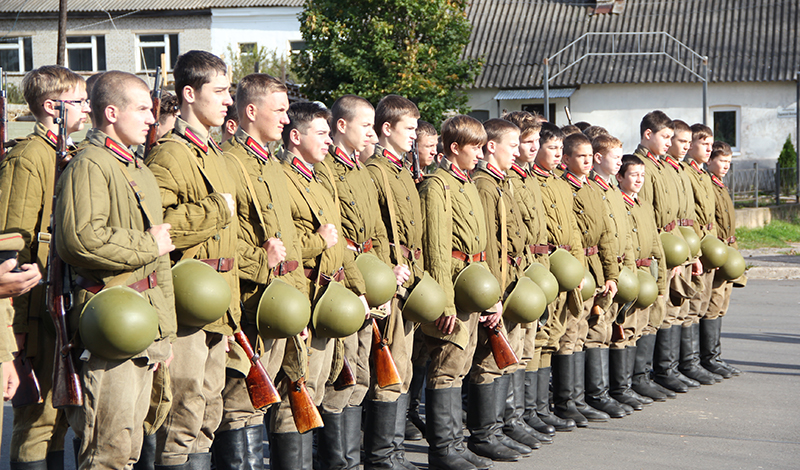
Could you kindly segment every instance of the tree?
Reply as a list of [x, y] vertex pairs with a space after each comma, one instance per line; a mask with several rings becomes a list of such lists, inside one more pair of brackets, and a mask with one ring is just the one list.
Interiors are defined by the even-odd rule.
[[264, 47], [254, 47], [244, 50], [229, 44], [227, 47], [227, 54], [231, 69], [232, 82], [237, 83], [245, 76], [255, 72], [257, 63], [259, 64], [258, 71], [282, 79], [285, 72], [285, 80], [291, 81], [297, 83], [298, 79], [297, 75], [291, 71], [289, 60], [284, 56], [279, 56], [276, 50], [268, 50]]
[[473, 82], [482, 65], [479, 60], [463, 58], [464, 47], [468, 44], [471, 26], [464, 12], [468, 1], [460, 0], [336, 0], [306, 0], [304, 9], [300, 16], [301, 30], [307, 48], [295, 57], [293, 67], [304, 85], [302, 90], [309, 98], [330, 104], [340, 96], [350, 93], [359, 95], [376, 104], [381, 97], [393, 93], [407, 97], [417, 104], [423, 118], [437, 126], [448, 113], [468, 111], [465, 87]]
[[794, 168], [796, 165], [797, 155], [791, 139], [791, 135], [789, 135], [786, 140], [783, 146], [779, 156], [779, 168]]

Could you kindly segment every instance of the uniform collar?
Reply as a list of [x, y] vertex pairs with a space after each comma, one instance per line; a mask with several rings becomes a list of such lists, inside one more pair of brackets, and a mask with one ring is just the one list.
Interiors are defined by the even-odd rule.
[[241, 143], [248, 151], [256, 156], [260, 160], [266, 162], [270, 161], [271, 154], [268, 148], [265, 148], [240, 127], [235, 133], [235, 137], [239, 143]]
[[484, 160], [479, 160], [476, 169], [484, 172], [488, 174], [498, 181], [505, 181], [505, 174], [490, 163]]
[[725, 188], [725, 185], [721, 179], [716, 176], [717, 175], [712, 174], [711, 177], [712, 182], [716, 185], [721, 188]]
[[636, 200], [625, 192], [620, 189], [623, 199], [627, 205], [631, 207], [635, 205], [636, 204]]
[[220, 154], [222, 151], [216, 142], [209, 136], [205, 142], [200, 136], [201, 132], [196, 129], [192, 129], [186, 121], [178, 117], [175, 124], [174, 131], [202, 151], [203, 153], [208, 154], [211, 147], [215, 148]]
[[656, 156], [645, 147], [640, 144], [640, 148], [642, 149], [644, 153], [646, 158], [650, 160], [660, 168], [663, 164], [657, 156]]
[[700, 174], [702, 174], [706, 172], [700, 167], [696, 161], [692, 159], [689, 163], [692, 168]]
[[596, 172], [592, 172], [591, 176], [590, 174], [590, 179], [594, 181], [596, 183], [605, 191], [606, 191], [610, 190], [612, 186], [610, 183], [606, 182], [604, 178], [597, 173]]
[[403, 169], [404, 167], [403, 163], [403, 159], [397, 156], [389, 150], [377, 144], [376, 149], [376, 154], [386, 159], [390, 162], [394, 164], [398, 169]]
[[53, 148], [56, 148], [58, 139], [57, 135], [50, 130], [45, 127], [42, 123], [37, 121], [34, 127], [34, 134], [41, 137], [53, 146]]
[[536, 174], [543, 177], [552, 176], [552, 172], [545, 170], [535, 163], [533, 163], [532, 167], [532, 171]]
[[93, 129], [90, 138], [90, 143], [99, 147], [103, 147], [113, 154], [117, 159], [125, 163], [132, 163], [136, 162], [136, 159], [132, 152], [125, 146], [98, 129]]
[[521, 178], [526, 178], [528, 175], [527, 171], [520, 166], [515, 162], [513, 162], [511, 168], [511, 170], [518, 174]]
[[442, 158], [440, 162], [440, 167], [445, 170], [453, 176], [460, 181], [464, 183], [471, 181], [470, 177], [450, 161], [446, 158]]
[[678, 162], [673, 159], [670, 155], [664, 155], [664, 160], [673, 167], [676, 171], [680, 171], [680, 166]]
[[348, 156], [341, 148], [335, 145], [331, 145], [329, 148], [329, 152], [334, 158], [336, 160], [343, 164], [350, 169], [356, 168], [360, 168], [360, 164], [358, 158], [358, 153], [355, 151], [352, 157]]
[[287, 150], [284, 150], [280, 158], [284, 161], [288, 163], [296, 172], [303, 176], [306, 180], [310, 181], [315, 179], [315, 174], [313, 166], [309, 165], [298, 157], [292, 153]]
[[581, 189], [584, 184], [588, 186], [590, 185], [589, 180], [585, 178], [583, 180], [567, 170], [564, 173], [564, 179], [566, 180], [573, 186], [577, 189]]

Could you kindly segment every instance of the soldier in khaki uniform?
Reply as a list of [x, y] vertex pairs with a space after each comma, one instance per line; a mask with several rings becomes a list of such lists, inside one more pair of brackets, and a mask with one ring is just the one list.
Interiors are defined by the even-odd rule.
[[[362, 299], [365, 317], [370, 313], [364, 296], [365, 288], [363, 279], [346, 247], [346, 240], [339, 236], [342, 230], [339, 206], [331, 193], [320, 181], [314, 166], [323, 161], [332, 142], [328, 134], [330, 130], [327, 122], [331, 112], [315, 103], [294, 103], [289, 109], [290, 123], [284, 127], [282, 134], [286, 148], [280, 155], [287, 180], [288, 194], [291, 200], [291, 214], [302, 245], [302, 254], [309, 296], [313, 306], [332, 281], [341, 282]], [[271, 455], [273, 469], [311, 468], [313, 433], [299, 434], [291, 420], [290, 410], [283, 404], [272, 416], [271, 449], [277, 449], [276, 455]], [[335, 379], [339, 371], [331, 370], [337, 340], [322, 337], [311, 331], [308, 343], [308, 364], [305, 378], [310, 395], [317, 406], [322, 404], [326, 390], [326, 384], [331, 376]], [[284, 380], [280, 389], [284, 393], [289, 393]], [[300, 377], [294, 377], [288, 369], [289, 380], [295, 381]], [[297, 360], [287, 353], [285, 361]]]
[[467, 173], [474, 168], [482, 154], [481, 147], [486, 143], [486, 133], [480, 122], [468, 116], [459, 115], [448, 119], [442, 124], [442, 138], [445, 156], [434, 173], [425, 178], [420, 188], [420, 195], [424, 217], [423, 244], [425, 252], [425, 268], [444, 290], [447, 301], [443, 315], [431, 325], [422, 326], [426, 348], [431, 360], [428, 370], [426, 390], [426, 425], [429, 465], [444, 470], [464, 470], [485, 469], [492, 466], [491, 461], [473, 454], [463, 443], [461, 393], [463, 380], [472, 366], [472, 359], [477, 343], [477, 330], [482, 312], [459, 312], [455, 305], [454, 282], [458, 274], [470, 264], [485, 262], [487, 233], [482, 206], [478, 191]]
[[[63, 101], [67, 115], [66, 129], [68, 135], [83, 128], [89, 109], [84, 79], [66, 68], [58, 66], [45, 66], [27, 73], [22, 83], [24, 96], [36, 120], [33, 132], [10, 149], [0, 166], [0, 229], [4, 232], [12, 231], [21, 234], [25, 242], [19, 254], [20, 264], [36, 263], [45, 277], [49, 245], [39, 242], [39, 233], [47, 234], [50, 222], [58, 127], [54, 120], [58, 115], [58, 104]], [[42, 402], [13, 408], [14, 420], [10, 451], [11, 468], [15, 468], [18, 464], [63, 467], [64, 438], [67, 431], [67, 423], [63, 412], [53, 408], [51, 388], [53, 368], [55, 333], [44, 302], [46, 289], [43, 284], [14, 300], [13, 326], [22, 360], [30, 360], [40, 386]]]
[[166, 421], [157, 434], [156, 467], [185, 465], [203, 467], [210, 465], [210, 448], [222, 415], [222, 391], [225, 383], [226, 349], [244, 356], [238, 345], [228, 340], [239, 327], [241, 313], [236, 257], [238, 238], [238, 221], [235, 205], [236, 182], [230, 176], [227, 160], [209, 134], [210, 128], [221, 124], [231, 100], [224, 62], [212, 54], [201, 51], [191, 51], [179, 57], [174, 72], [181, 114], [173, 129], [149, 155], [146, 162], [158, 181], [165, 220], [173, 226], [173, 241], [177, 248], [172, 260], [195, 258], [212, 266], [229, 284], [232, 294], [230, 308], [220, 319], [201, 328], [180, 325], [174, 344], [174, 361], [170, 371], [173, 397], [172, 407]]
[[[287, 339], [263, 339], [257, 334], [256, 319], [259, 301], [267, 285], [279, 278], [305, 294], [307, 288], [301, 267], [302, 262], [298, 237], [292, 219], [285, 178], [279, 161], [270, 152], [267, 144], [281, 139], [281, 126], [288, 123], [287, 111], [289, 106], [286, 86], [274, 77], [263, 74], [252, 74], [242, 79], [237, 86], [237, 97], [240, 125], [234, 136], [221, 146], [230, 161], [229, 166], [230, 173], [237, 181], [236, 193], [239, 228], [237, 260], [243, 312], [241, 327], [249, 339], [270, 377], [275, 378], [283, 362]], [[215, 438], [213, 450], [216, 468], [241, 468], [242, 462], [248, 462], [250, 468], [262, 468], [263, 411], [254, 409], [245, 382], [245, 377], [228, 369], [228, 375], [223, 393], [223, 417]]]
[[[720, 358], [721, 352], [720, 336], [722, 319], [727, 311], [730, 301], [732, 287], [743, 287], [746, 283], [746, 275], [734, 281], [726, 281], [719, 276], [715, 276], [708, 308], [704, 317], [700, 319], [701, 343], [701, 365], [710, 371], [718, 374], [726, 368], [733, 377], [741, 375], [741, 371]], [[735, 234], [735, 222], [734, 205], [727, 188], [722, 181], [730, 168], [732, 153], [730, 146], [726, 143], [717, 141], [713, 144], [711, 156], [706, 165], [711, 176], [715, 198], [715, 225], [718, 237], [730, 246], [738, 249]]]
[[[560, 164], [563, 148], [563, 132], [549, 124], [543, 124], [540, 134], [540, 148], [531, 169], [540, 186], [547, 217], [548, 245], [551, 251], [561, 247], [571, 253], [581, 264], [585, 264], [585, 256], [577, 223], [572, 208], [572, 193], [567, 182], [555, 176], [552, 170]], [[552, 355], [557, 351], [561, 337], [565, 334], [567, 320], [569, 315], [578, 315], [582, 309], [580, 293], [583, 282], [579, 287], [573, 291], [560, 293], [558, 297], [548, 308], [549, 316], [545, 324], [537, 333], [535, 346], [542, 348], [538, 373], [537, 412], [543, 421], [561, 431], [569, 431], [575, 428], [575, 422], [570, 419], [565, 420], [550, 412], [548, 387], [550, 380]]]
[[79, 366], [84, 395], [83, 406], [70, 408], [67, 412], [71, 427], [82, 442], [78, 454], [79, 468], [128, 468], [138, 460], [143, 438], [144, 421], [148, 411], [154, 372], [158, 366], [169, 367], [171, 344], [177, 330], [169, 259], [166, 255], [175, 248], [170, 239], [170, 224], [162, 223], [158, 185], [152, 173], [127, 149], [143, 143], [153, 119], [149, 89], [142, 80], [131, 74], [115, 71], [106, 73], [95, 83], [92, 94], [94, 131], [88, 146], [72, 158], [60, 179], [56, 191], [57, 204], [54, 208], [55, 246], [61, 258], [71, 267], [74, 304], [69, 312], [71, 325], [75, 326], [85, 303], [104, 288], [115, 285], [126, 285], [142, 294], [158, 314], [158, 332], [154, 342], [145, 350], [129, 359], [106, 359], [101, 351], [81, 351]]

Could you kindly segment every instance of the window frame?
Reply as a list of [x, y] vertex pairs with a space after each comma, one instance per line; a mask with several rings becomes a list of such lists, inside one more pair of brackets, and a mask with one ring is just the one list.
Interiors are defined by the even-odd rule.
[[[152, 32], [143, 32], [135, 32], [135, 63], [136, 73], [148, 73], [155, 72], [155, 69], [150, 70], [145, 68], [142, 51], [142, 46], [153, 48], [160, 47], [164, 47], [164, 53], [167, 58], [167, 72], [173, 72], [171, 43], [170, 36], [176, 36], [176, 44], [178, 49], [177, 53], [180, 54], [180, 32], [176, 31], [170, 31], [164, 32], [160, 31]], [[141, 42], [141, 36], [155, 36], [158, 35], [162, 36], [162, 42], [149, 41]]]
[[[70, 50], [90, 49], [92, 57], [92, 70], [73, 70], [78, 73], [91, 73], [107, 71], [107, 54], [105, 39], [106, 34], [81, 34], [79, 35], [68, 35], [66, 42], [66, 58], [68, 66], [69, 64], [69, 54]], [[105, 66], [102, 70], [98, 68], [98, 64], [99, 50], [97, 44], [97, 37], [103, 37], [103, 53]], [[69, 43], [69, 38], [75, 38], [78, 37], [90, 37], [90, 43]]]
[[[7, 50], [17, 50], [18, 54], [18, 63], [21, 70], [10, 70], [6, 67], [2, 67], [5, 73], [16, 74], [24, 74], [33, 69], [33, 52], [32, 35], [20, 35], [18, 36], [3, 39], [16, 39], [17, 43], [16, 44], [9, 42], [0, 43], [0, 49]], [[31, 42], [31, 57], [28, 57], [25, 53], [25, 42], [26, 40]], [[26, 67], [29, 61], [31, 65], [31, 68]]]
[[[731, 145], [731, 149], [735, 155], [740, 155], [742, 143], [741, 124], [742, 115], [741, 110], [741, 106], [731, 105], [717, 105], [709, 107], [709, 111], [711, 115], [712, 127], [711, 125], [712, 131], [716, 131], [716, 118], [715, 114], [719, 112], [735, 112], [735, 122], [734, 127], [736, 146]], [[715, 132], [715, 140], [718, 140]]]

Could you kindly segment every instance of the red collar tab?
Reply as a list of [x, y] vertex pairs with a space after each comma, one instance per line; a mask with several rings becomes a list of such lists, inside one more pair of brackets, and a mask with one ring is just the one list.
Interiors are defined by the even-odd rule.
[[251, 137], [248, 137], [246, 141], [245, 145], [259, 157], [265, 161], [269, 161], [270, 155], [268, 151], [266, 150], [257, 142]]
[[534, 173], [538, 174], [537, 175], [545, 177], [550, 176], [550, 172], [547, 171], [543, 169], [536, 164], [534, 162], [533, 169]]
[[662, 166], [662, 162], [654, 155], [649, 151], [647, 151], [646, 157], [649, 159], [658, 166]]
[[524, 178], [528, 176], [527, 172], [521, 167], [516, 163], [512, 163], [511, 169]]
[[470, 180], [469, 178], [461, 169], [454, 165], [451, 165], [450, 169], [451, 169], [452, 174], [458, 179], [463, 182], [467, 182]]
[[292, 161], [292, 165], [294, 169], [304, 176], [307, 180], [311, 181], [314, 176], [312, 171], [308, 168], [307, 168], [305, 164], [296, 157], [294, 157]]
[[342, 149], [335, 145], [334, 156], [337, 158], [348, 167], [352, 169], [359, 166], [356, 159], [354, 162], [350, 157], [348, 157]]
[[208, 153], [208, 145], [201, 140], [198, 136], [187, 127], [184, 132], [185, 137], [191, 142], [198, 147], [205, 153]]
[[220, 153], [222, 153], [223, 152], [220, 146], [217, 142], [212, 139], [210, 139], [212, 146]]
[[54, 145], [57, 145], [58, 139], [57, 135], [50, 130], [47, 130], [46, 134], [46, 138]]
[[489, 163], [487, 163], [486, 166], [486, 171], [490, 173], [493, 176], [501, 181], [505, 179], [505, 175], [499, 170]]
[[583, 184], [576, 176], [569, 172], [565, 172], [565, 179], [578, 189], [582, 188]]
[[132, 154], [126, 149], [109, 137], [107, 137], [104, 143], [105, 147], [114, 153], [128, 162], [134, 162], [134, 158]]
[[635, 201], [631, 196], [627, 195], [624, 191], [620, 191], [622, 195], [624, 201], [631, 207], [635, 205]]
[[704, 173], [704, 170], [699, 166], [695, 160], [691, 160], [690, 162], [690, 166], [696, 170], [697, 172], [701, 174]]
[[399, 168], [402, 169], [403, 167], [403, 162], [400, 158], [395, 157], [393, 153], [387, 149], [383, 149], [383, 156], [393, 163]]
[[671, 165], [676, 171], [680, 171], [680, 167], [678, 163], [674, 160], [670, 157], [672, 156], [667, 155], [666, 157], [665, 155], [665, 161]]
[[715, 175], [712, 174], [711, 177], [712, 182], [721, 188], [725, 188], [725, 185], [722, 180]]
[[604, 191], [608, 191], [611, 188], [609, 184], [601, 177], [597, 174], [595, 174], [593, 179]]

